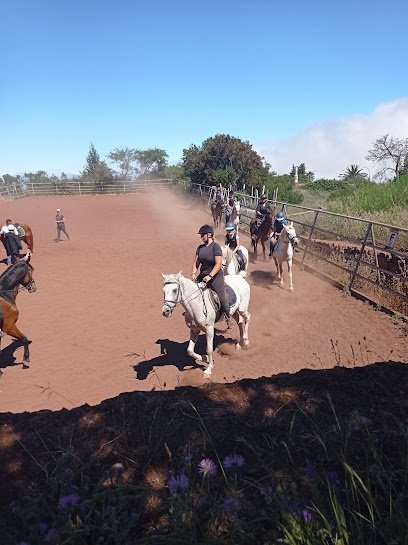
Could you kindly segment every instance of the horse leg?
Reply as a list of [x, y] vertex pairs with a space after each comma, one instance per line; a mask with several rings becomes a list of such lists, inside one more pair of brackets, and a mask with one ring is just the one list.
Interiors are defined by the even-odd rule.
[[277, 272], [277, 279], [280, 283], [282, 281], [281, 277], [279, 265], [277, 258], [274, 255], [273, 257], [275, 264]]
[[199, 336], [200, 331], [195, 329], [190, 329], [190, 339], [187, 350], [188, 355], [193, 358], [196, 362], [201, 362], [205, 361], [201, 355], [197, 354], [194, 350], [197, 341]]
[[243, 311], [238, 313], [239, 318], [238, 319], [238, 323], [240, 334], [240, 341], [236, 344], [236, 348], [239, 349], [242, 347], [246, 347], [249, 345], [248, 332], [249, 328], [249, 324], [251, 316], [248, 311]]
[[288, 260], [288, 271], [289, 283], [289, 287], [290, 291], [292, 291], [294, 290], [293, 286], [292, 275], [292, 260]]
[[214, 330], [214, 326], [207, 326], [206, 331], [207, 349], [208, 365], [204, 373], [205, 376], [211, 376], [214, 363], [213, 365], [213, 350]]
[[22, 334], [15, 324], [9, 327], [4, 326], [4, 331], [9, 335], [18, 340], [23, 345], [24, 349], [23, 363], [23, 367], [28, 368], [30, 360], [29, 345], [32, 341], [28, 340], [26, 336]]
[[280, 284], [282, 285], [284, 284], [283, 275], [283, 262], [280, 262], [279, 265], [279, 270]]

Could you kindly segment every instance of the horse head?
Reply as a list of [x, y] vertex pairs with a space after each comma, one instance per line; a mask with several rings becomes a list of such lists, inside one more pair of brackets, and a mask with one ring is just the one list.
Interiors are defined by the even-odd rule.
[[299, 242], [293, 223], [294, 222], [289, 222], [288, 225], [284, 226], [284, 227], [280, 236], [284, 235], [283, 236], [283, 241], [285, 241], [290, 242], [293, 247], [297, 246]]
[[26, 264], [27, 269], [25, 274], [20, 281], [20, 284], [27, 289], [30, 293], [34, 293], [37, 290], [35, 282], [33, 278], [33, 274], [32, 274], [34, 269], [30, 263], [31, 255], [29, 250], [24, 257], [19, 261]]
[[176, 306], [181, 300], [181, 287], [180, 282], [181, 276], [181, 270], [179, 273], [175, 274], [166, 275], [162, 273], [163, 281], [164, 304], [162, 308], [162, 315], [166, 317], [170, 317], [173, 311]]

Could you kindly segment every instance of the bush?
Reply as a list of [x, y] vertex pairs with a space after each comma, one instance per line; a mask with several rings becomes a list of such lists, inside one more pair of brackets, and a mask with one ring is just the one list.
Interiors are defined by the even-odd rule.
[[266, 185], [266, 190], [267, 188], [270, 198], [272, 195], [274, 190], [278, 187], [278, 200], [283, 202], [287, 202], [293, 204], [302, 204], [304, 196], [298, 191], [296, 191], [292, 177], [289, 175], [282, 175], [276, 176], [271, 174], [268, 178]]

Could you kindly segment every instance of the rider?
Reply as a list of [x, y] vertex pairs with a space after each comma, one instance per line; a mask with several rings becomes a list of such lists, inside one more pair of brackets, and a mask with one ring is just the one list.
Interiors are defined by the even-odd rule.
[[225, 244], [229, 246], [229, 247], [236, 256], [239, 264], [240, 264], [241, 268], [245, 268], [245, 260], [241, 250], [240, 249], [240, 245], [239, 236], [235, 229], [234, 223], [228, 222], [226, 226], [226, 231]]
[[267, 202], [267, 198], [266, 194], [262, 194], [258, 205], [256, 208], [256, 227], [258, 228], [265, 219], [268, 214], [272, 214], [273, 212], [272, 206]]
[[273, 231], [270, 237], [270, 251], [269, 256], [272, 256], [274, 250], [277, 244], [279, 236], [285, 225], [288, 225], [288, 221], [285, 216], [284, 212], [281, 209], [276, 215], [275, 220], [273, 226]]
[[11, 219], [7, 219], [5, 225], [1, 228], [0, 233], [3, 237], [3, 244], [6, 250], [7, 254], [7, 264], [11, 265], [13, 261], [13, 256], [18, 255], [21, 248], [21, 244], [17, 228], [16, 228]]
[[[201, 226], [198, 232], [202, 240], [202, 244], [197, 248], [194, 261], [192, 267], [192, 280], [199, 282], [204, 281], [212, 289], [216, 292], [219, 298], [222, 310], [224, 314], [227, 327], [230, 328], [230, 311], [229, 302], [225, 292], [225, 288], [224, 277], [221, 269], [222, 263], [222, 251], [220, 245], [214, 241], [214, 229], [210, 225], [206, 224]], [[199, 275], [197, 276], [198, 269], [200, 269]]]

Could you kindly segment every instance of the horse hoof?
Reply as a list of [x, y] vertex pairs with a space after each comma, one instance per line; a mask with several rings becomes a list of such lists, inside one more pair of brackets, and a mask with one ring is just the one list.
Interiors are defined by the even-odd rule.
[[290, 291], [293, 292], [294, 290], [294, 288], [292, 287], [290, 287]]
[[24, 359], [23, 364], [23, 369], [26, 369], [30, 367], [30, 365], [29, 361], [25, 361]]
[[241, 345], [238, 343], [236, 343], [235, 347], [237, 350], [241, 350]]
[[210, 367], [208, 367], [204, 372], [204, 376], [207, 377], [211, 376], [212, 372], [212, 368]]

